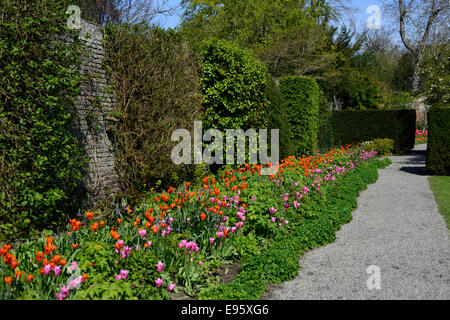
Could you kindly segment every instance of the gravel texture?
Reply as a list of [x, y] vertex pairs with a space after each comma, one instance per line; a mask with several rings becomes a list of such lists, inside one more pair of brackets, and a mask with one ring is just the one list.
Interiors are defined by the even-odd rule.
[[[391, 157], [393, 164], [387, 168], [379, 171], [379, 180], [361, 193], [358, 199], [358, 207], [353, 213], [353, 220], [338, 231], [336, 241], [330, 244], [305, 253], [300, 260], [301, 269], [297, 277], [268, 291], [263, 299], [292, 300], [323, 299], [350, 299], [354, 300], [369, 299], [450, 299], [450, 265], [449, 234], [446, 224], [437, 207], [424, 170], [426, 145], [418, 145], [410, 155]], [[369, 289], [368, 280], [375, 275], [365, 271], [371, 264], [380, 268], [380, 289], [375, 288]]]

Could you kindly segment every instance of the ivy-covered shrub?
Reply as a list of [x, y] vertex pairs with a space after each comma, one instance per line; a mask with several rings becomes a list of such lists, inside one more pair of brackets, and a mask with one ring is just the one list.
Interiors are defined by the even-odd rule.
[[249, 128], [257, 129], [266, 127], [266, 108], [269, 102], [266, 96], [267, 76], [267, 69], [254, 55], [251, 51], [242, 49], [235, 44], [222, 40], [213, 39], [203, 44], [202, 57], [202, 72], [201, 77], [202, 101], [205, 112], [202, 119], [204, 128], [216, 128], [220, 130], [240, 128], [245, 130]]
[[342, 145], [359, 142], [371, 141], [377, 139], [389, 138], [394, 140], [394, 148], [393, 152], [396, 154], [403, 154], [408, 152], [414, 147], [415, 137], [416, 114], [415, 110], [368, 110], [346, 111], [333, 111], [331, 121], [331, 137], [332, 145]]
[[0, 173], [0, 235], [8, 237], [20, 237], [34, 228], [50, 228], [60, 224], [79, 204], [76, 195], [82, 183], [82, 170], [85, 163], [83, 150], [70, 130], [73, 122], [72, 112], [81, 78], [77, 68], [81, 61], [82, 45], [75, 30], [67, 30], [67, 20], [69, 15], [64, 13], [71, 1], [59, 0], [37, 1], [2, 0], [0, 4]]
[[440, 108], [432, 107], [428, 113], [428, 141], [427, 150], [426, 171], [428, 174], [439, 175], [450, 175], [450, 108]]
[[[219, 160], [225, 163], [229, 161], [226, 157], [226, 143], [225, 130], [230, 129], [240, 129], [244, 130], [253, 129], [258, 133], [258, 129], [267, 129], [267, 110], [269, 102], [266, 92], [268, 77], [267, 68], [255, 56], [252, 51], [239, 48], [236, 44], [223, 40], [213, 39], [202, 43], [201, 50], [202, 61], [201, 82], [202, 101], [204, 112], [202, 119], [203, 123], [203, 131], [214, 128], [223, 132], [223, 157]], [[246, 148], [246, 159], [248, 159], [249, 148]], [[256, 153], [257, 150], [250, 150]]]
[[163, 181], [161, 187], [166, 187], [192, 174], [194, 166], [176, 165], [171, 161], [171, 150], [178, 143], [171, 141], [172, 132], [177, 129], [187, 129], [193, 134], [194, 121], [201, 119], [200, 68], [198, 60], [189, 45], [174, 30], [165, 30], [147, 25], [122, 25], [107, 27], [105, 47], [107, 53], [106, 64], [109, 73], [112, 78], [113, 88], [118, 102], [111, 116], [116, 120], [113, 124], [112, 131], [116, 154], [117, 166], [123, 179], [128, 185], [127, 197], [137, 198], [145, 191], [158, 185], [158, 180]]
[[292, 138], [296, 145], [295, 155], [310, 154], [316, 148], [319, 126], [319, 87], [316, 81], [310, 77], [292, 76], [285, 76], [280, 79], [280, 88], [282, 93], [286, 100], [286, 108], [288, 113], [292, 134]]

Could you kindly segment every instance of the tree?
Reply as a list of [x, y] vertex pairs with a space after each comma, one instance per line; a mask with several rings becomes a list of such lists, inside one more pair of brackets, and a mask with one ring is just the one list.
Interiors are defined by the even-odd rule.
[[189, 39], [198, 40], [213, 38], [223, 39], [237, 43], [241, 47], [253, 50], [256, 54], [268, 67], [272, 75], [278, 77], [289, 74], [308, 75], [318, 78], [328, 76], [333, 63], [333, 58], [328, 46], [329, 40], [333, 30], [329, 25], [330, 21], [338, 19], [340, 15], [348, 9], [343, 0], [224, 0], [220, 1], [212, 0], [184, 0], [183, 4], [185, 9], [181, 30]]
[[424, 54], [426, 46], [434, 38], [432, 33], [439, 33], [441, 28], [448, 28], [448, 19], [450, 7], [450, 2], [447, 0], [385, 0], [384, 5], [385, 10], [391, 17], [397, 26], [400, 34], [401, 40], [406, 49], [414, 56], [414, 67], [412, 89], [414, 91], [418, 91], [420, 86], [420, 63]]
[[80, 6], [82, 15], [83, 18], [105, 25], [111, 23], [115, 24], [126, 23], [134, 24], [142, 22], [151, 22], [158, 14], [173, 14], [175, 10], [178, 6], [169, 4], [169, 0], [74, 0], [76, 5]]
[[426, 102], [432, 106], [448, 106], [450, 101], [450, 45], [443, 45], [437, 50], [428, 50], [430, 51], [421, 62], [421, 66], [423, 81], [423, 92], [427, 98]]

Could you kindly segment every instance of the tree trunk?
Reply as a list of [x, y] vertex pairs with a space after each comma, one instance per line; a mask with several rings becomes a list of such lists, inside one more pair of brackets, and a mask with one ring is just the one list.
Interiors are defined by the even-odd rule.
[[417, 92], [419, 90], [420, 86], [420, 82], [419, 71], [420, 71], [419, 66], [420, 61], [418, 58], [415, 62], [414, 67], [413, 77], [412, 86], [412, 90], [413, 92]]

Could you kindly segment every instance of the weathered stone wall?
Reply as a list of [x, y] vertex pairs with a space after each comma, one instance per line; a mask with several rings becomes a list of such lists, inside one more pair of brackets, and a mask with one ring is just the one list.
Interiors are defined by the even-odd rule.
[[121, 191], [121, 186], [119, 176], [115, 168], [115, 158], [112, 144], [106, 130], [107, 122], [106, 117], [111, 110], [114, 102], [114, 96], [106, 90], [108, 83], [106, 76], [106, 72], [102, 65], [102, 61], [105, 54], [102, 42], [102, 35], [101, 26], [82, 20], [82, 25], [81, 38], [86, 44], [86, 49], [81, 70], [81, 74], [88, 77], [81, 85], [80, 95], [77, 100], [76, 112], [77, 116], [75, 129], [76, 135], [86, 149], [89, 160], [89, 164], [85, 180], [85, 187], [88, 193], [90, 202], [96, 203], [108, 197]]

